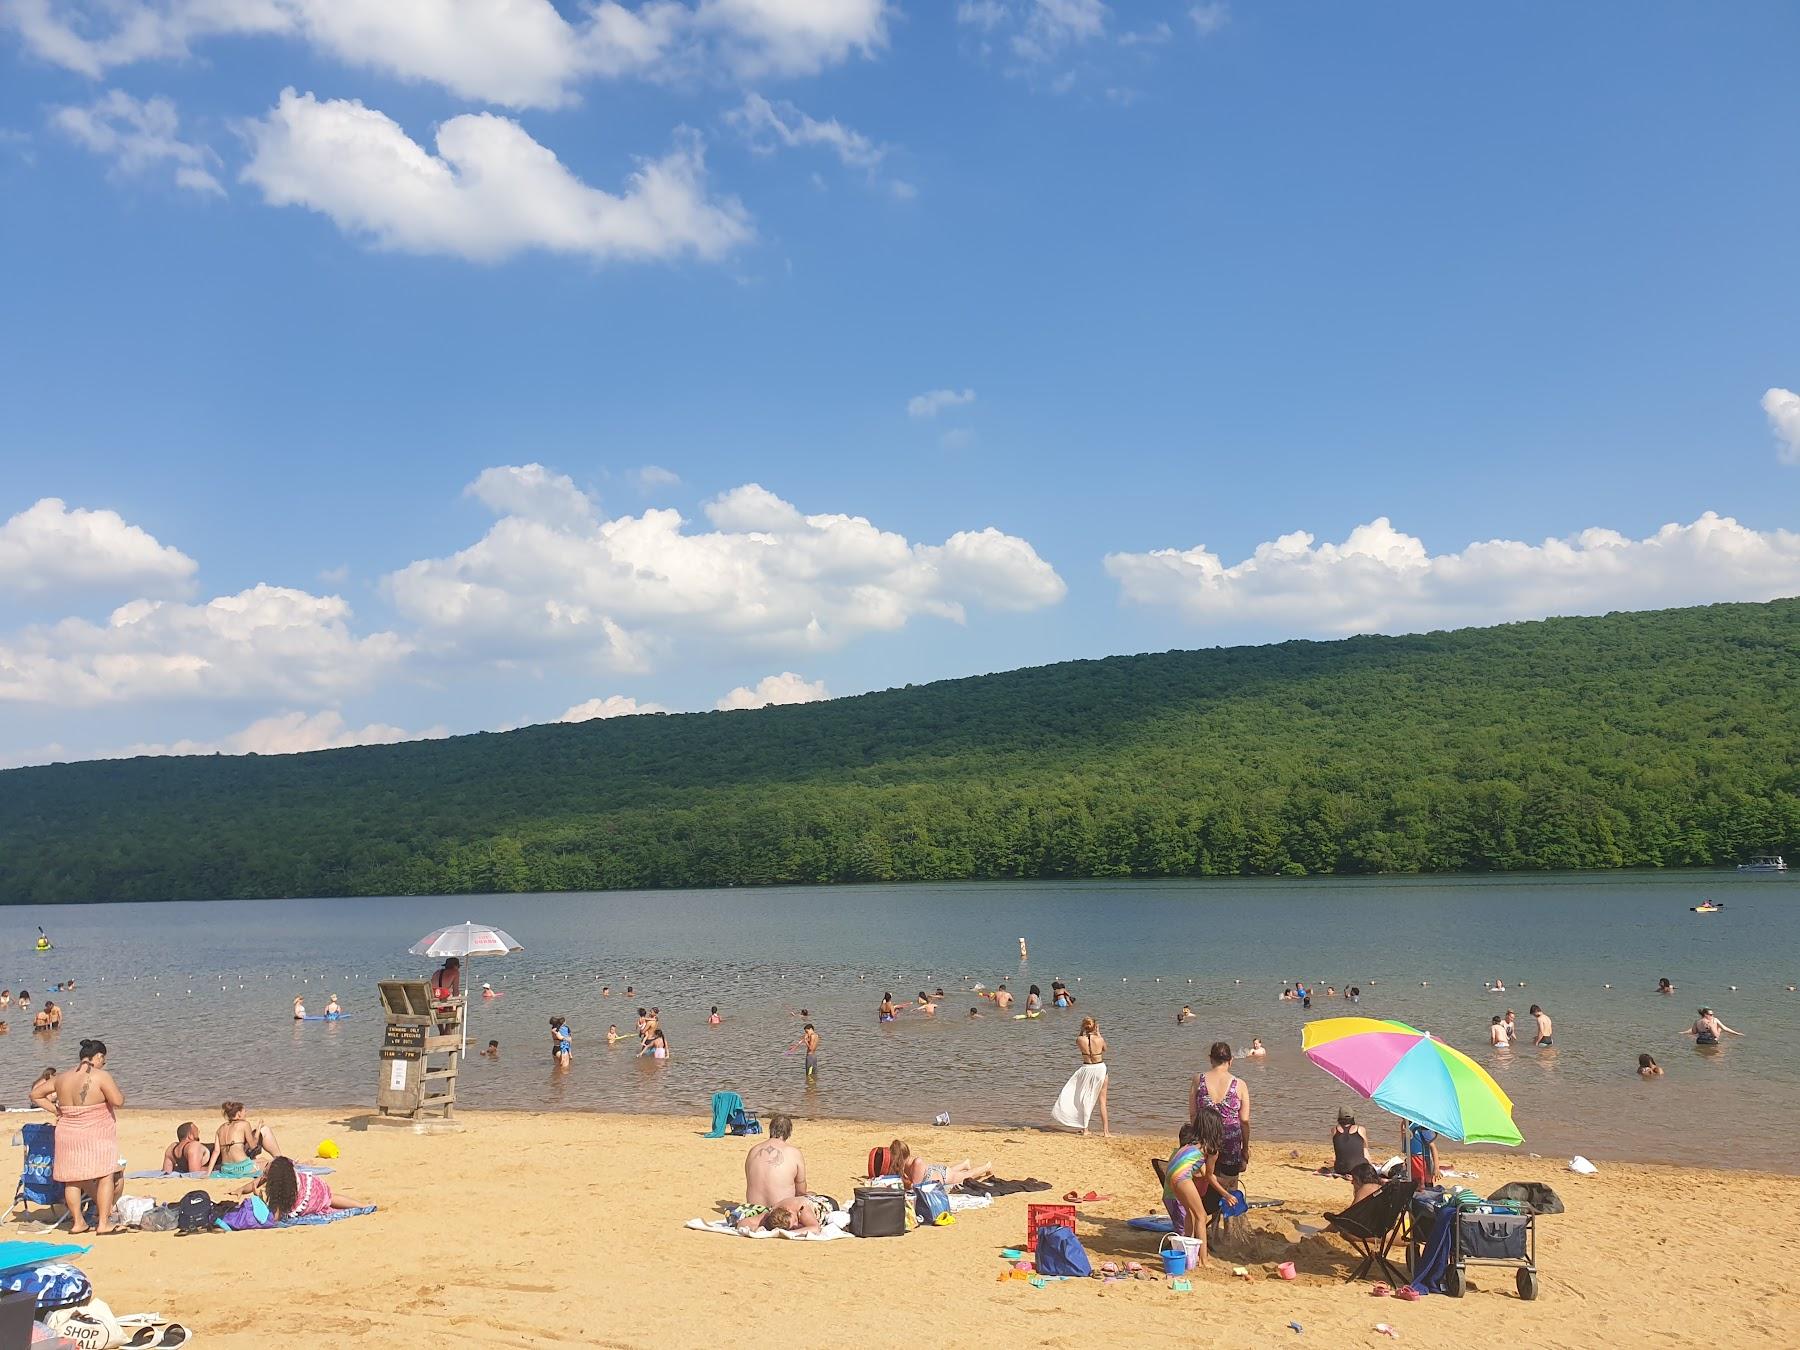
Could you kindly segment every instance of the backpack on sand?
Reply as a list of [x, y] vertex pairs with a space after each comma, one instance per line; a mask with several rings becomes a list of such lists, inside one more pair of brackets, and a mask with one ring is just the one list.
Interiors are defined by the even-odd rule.
[[213, 1203], [209, 1194], [204, 1190], [194, 1190], [183, 1195], [176, 1205], [176, 1219], [175, 1230], [178, 1235], [189, 1235], [208, 1231], [213, 1225]]

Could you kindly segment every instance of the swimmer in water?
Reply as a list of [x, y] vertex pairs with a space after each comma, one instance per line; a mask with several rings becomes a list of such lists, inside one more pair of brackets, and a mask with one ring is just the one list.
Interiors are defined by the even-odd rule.
[[883, 998], [878, 1009], [878, 1022], [883, 1023], [891, 1023], [896, 1019], [898, 1010], [892, 999], [891, 992], [884, 992]]
[[655, 1060], [667, 1060], [669, 1053], [668, 1044], [664, 1032], [658, 1027], [644, 1044], [639, 1053], [639, 1057], [648, 1056]]
[[709, 1025], [714, 1026], [722, 1025], [722, 1018], [716, 1005], [712, 1005], [708, 1020]]
[[601, 997], [610, 997], [611, 995], [610, 984], [603, 984], [601, 992]]
[[1251, 1046], [1245, 1053], [1245, 1057], [1253, 1058], [1266, 1057], [1268, 1051], [1259, 1038], [1253, 1038]]
[[1664, 1071], [1649, 1053], [1641, 1053], [1638, 1058], [1638, 1065], [1637, 1072], [1640, 1077], [1647, 1079], [1663, 1075]]
[[969, 1010], [969, 1018], [979, 1018], [983, 1016], [978, 1006], [972, 1006]]
[[481, 1056], [487, 1058], [495, 1060], [499, 1059], [499, 1042], [496, 1040], [490, 1040], [486, 1049], [481, 1052]]
[[606, 1034], [606, 1041], [609, 1046], [617, 1044], [623, 1037], [616, 1024], [610, 1025]]
[[1657, 993], [1665, 995], [1670, 995], [1675, 992], [1675, 988], [1671, 982], [1666, 976], [1658, 980]]
[[1190, 1021], [1197, 1020], [1197, 1014], [1194, 1013], [1190, 1005], [1184, 1005], [1176, 1016], [1176, 1021], [1178, 1025], [1184, 1024]]
[[1002, 1011], [1008, 1011], [1014, 1002], [1014, 997], [1003, 981], [994, 992], [992, 998], [996, 1008]]
[[817, 1055], [822, 1039], [811, 1021], [804, 1024], [801, 1043], [804, 1050], [804, 1076], [809, 1083], [817, 1079]]
[[306, 1016], [306, 1011], [303, 997], [297, 995], [294, 1000], [293, 1011], [293, 1018], [296, 1020], [303, 1020]]
[[488, 1000], [494, 999], [500, 996], [497, 992], [493, 990], [490, 984], [484, 983], [482, 987], [482, 998]]
[[917, 1009], [923, 1014], [929, 1016], [935, 1015], [937, 1006], [924, 991], [919, 991], [917, 998]]
[[327, 1018], [334, 1018], [342, 1016], [343, 1010], [335, 994], [330, 994], [324, 1013]]
[[1725, 1025], [1710, 1007], [1702, 1007], [1697, 1010], [1697, 1019], [1685, 1034], [1694, 1038], [1697, 1046], [1718, 1046], [1722, 1034], [1741, 1036], [1745, 1034]]

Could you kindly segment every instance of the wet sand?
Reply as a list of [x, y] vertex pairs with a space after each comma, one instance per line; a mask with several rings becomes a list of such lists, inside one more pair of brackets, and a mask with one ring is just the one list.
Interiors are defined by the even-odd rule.
[[[370, 1124], [364, 1112], [279, 1111], [266, 1117], [291, 1153], [310, 1153], [325, 1136], [342, 1146], [334, 1187], [382, 1206], [377, 1214], [320, 1228], [189, 1238], [147, 1233], [100, 1239], [80, 1263], [116, 1312], [155, 1310], [188, 1324], [207, 1347], [390, 1346], [398, 1342], [493, 1346], [709, 1346], [736, 1342], [823, 1345], [1387, 1344], [1371, 1328], [1387, 1321], [1410, 1343], [1430, 1346], [1793, 1345], [1800, 1306], [1790, 1275], [1800, 1263], [1800, 1177], [1609, 1164], [1591, 1179], [1567, 1173], [1564, 1160], [1468, 1154], [1483, 1194], [1509, 1180], [1548, 1180], [1567, 1201], [1568, 1214], [1539, 1219], [1540, 1299], [1520, 1302], [1509, 1270], [1475, 1268], [1469, 1297], [1401, 1303], [1343, 1282], [1352, 1265], [1347, 1246], [1314, 1230], [1348, 1199], [1348, 1186], [1309, 1173], [1330, 1155], [1326, 1144], [1258, 1144], [1247, 1190], [1286, 1203], [1252, 1213], [1249, 1232], [1180, 1294], [1164, 1280], [1113, 1284], [1001, 1282], [1000, 1248], [1023, 1240], [1027, 1197], [1008, 1197], [943, 1227], [884, 1241], [753, 1241], [683, 1229], [741, 1194], [745, 1140], [704, 1140], [699, 1117], [466, 1112], [461, 1133], [427, 1136]], [[1160, 1209], [1147, 1158], [1167, 1155], [1163, 1139], [1081, 1137], [1021, 1130], [912, 1127], [900, 1132], [931, 1158], [991, 1157], [1000, 1175], [1052, 1181], [1050, 1198], [1091, 1189], [1116, 1198], [1081, 1208], [1080, 1237], [1094, 1259], [1153, 1263], [1158, 1238], [1125, 1228], [1124, 1219]], [[801, 1121], [795, 1129], [814, 1186], [847, 1200], [868, 1147], [894, 1136], [893, 1126]], [[154, 1166], [179, 1114], [125, 1111], [121, 1148], [135, 1166]], [[127, 1192], [174, 1199], [193, 1182], [127, 1182]], [[1282, 1259], [1298, 1262], [1297, 1282], [1274, 1278]], [[210, 1130], [213, 1117], [198, 1105], [188, 1114]], [[1233, 1278], [1228, 1254], [1253, 1277]]]

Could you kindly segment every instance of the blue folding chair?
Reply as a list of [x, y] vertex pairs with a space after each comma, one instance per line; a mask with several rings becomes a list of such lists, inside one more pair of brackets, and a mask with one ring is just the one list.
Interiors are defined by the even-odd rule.
[[33, 1204], [49, 1209], [61, 1209], [63, 1205], [63, 1185], [53, 1179], [55, 1124], [41, 1123], [24, 1124], [14, 1136], [14, 1143], [25, 1148], [21, 1175], [11, 1205], [4, 1215], [0, 1215], [0, 1224], [9, 1221], [15, 1213], [23, 1210], [28, 1215]]

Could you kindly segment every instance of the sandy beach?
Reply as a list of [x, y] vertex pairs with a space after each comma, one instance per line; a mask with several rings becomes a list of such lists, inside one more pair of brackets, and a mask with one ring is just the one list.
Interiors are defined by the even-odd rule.
[[[1147, 1158], [1167, 1155], [1163, 1139], [1080, 1137], [1012, 1129], [912, 1127], [899, 1132], [932, 1158], [991, 1158], [1001, 1177], [1047, 1179], [1051, 1194], [1003, 1198], [946, 1226], [883, 1241], [755, 1241], [683, 1229], [741, 1194], [745, 1140], [705, 1140], [699, 1118], [528, 1112], [465, 1112], [459, 1133], [428, 1135], [371, 1123], [365, 1112], [282, 1111], [266, 1117], [291, 1153], [308, 1153], [328, 1136], [342, 1148], [333, 1186], [381, 1210], [325, 1227], [187, 1239], [149, 1232], [101, 1239], [80, 1263], [116, 1312], [155, 1310], [193, 1327], [198, 1344], [225, 1346], [388, 1346], [399, 1340], [481, 1346], [714, 1346], [723, 1340], [831, 1345], [1033, 1345], [1387, 1343], [1372, 1328], [1385, 1321], [1407, 1342], [1431, 1346], [1792, 1345], [1800, 1307], [1790, 1276], [1800, 1261], [1800, 1177], [1607, 1164], [1590, 1179], [1567, 1173], [1564, 1159], [1467, 1155], [1483, 1194], [1509, 1180], [1548, 1180], [1565, 1199], [1568, 1213], [1539, 1220], [1540, 1300], [1520, 1302], [1508, 1269], [1473, 1269], [1470, 1296], [1401, 1303], [1347, 1283], [1349, 1247], [1317, 1232], [1324, 1211], [1343, 1207], [1348, 1187], [1310, 1173], [1329, 1156], [1324, 1144], [1258, 1144], [1247, 1191], [1284, 1203], [1252, 1212], [1249, 1231], [1183, 1294], [1167, 1282], [1073, 1281], [1040, 1289], [1002, 1276], [1001, 1249], [1024, 1239], [1026, 1203], [1090, 1189], [1115, 1198], [1082, 1207], [1078, 1233], [1094, 1260], [1153, 1262], [1158, 1239], [1123, 1222], [1160, 1208]], [[812, 1187], [848, 1199], [868, 1146], [894, 1137], [893, 1126], [800, 1120], [793, 1141], [805, 1150]], [[179, 1116], [130, 1110], [121, 1115], [122, 1150], [135, 1167], [154, 1166]], [[127, 1193], [174, 1199], [192, 1182], [128, 1182]], [[1280, 1281], [1275, 1265], [1295, 1260], [1299, 1280]], [[189, 1111], [210, 1132], [215, 1112]]]

